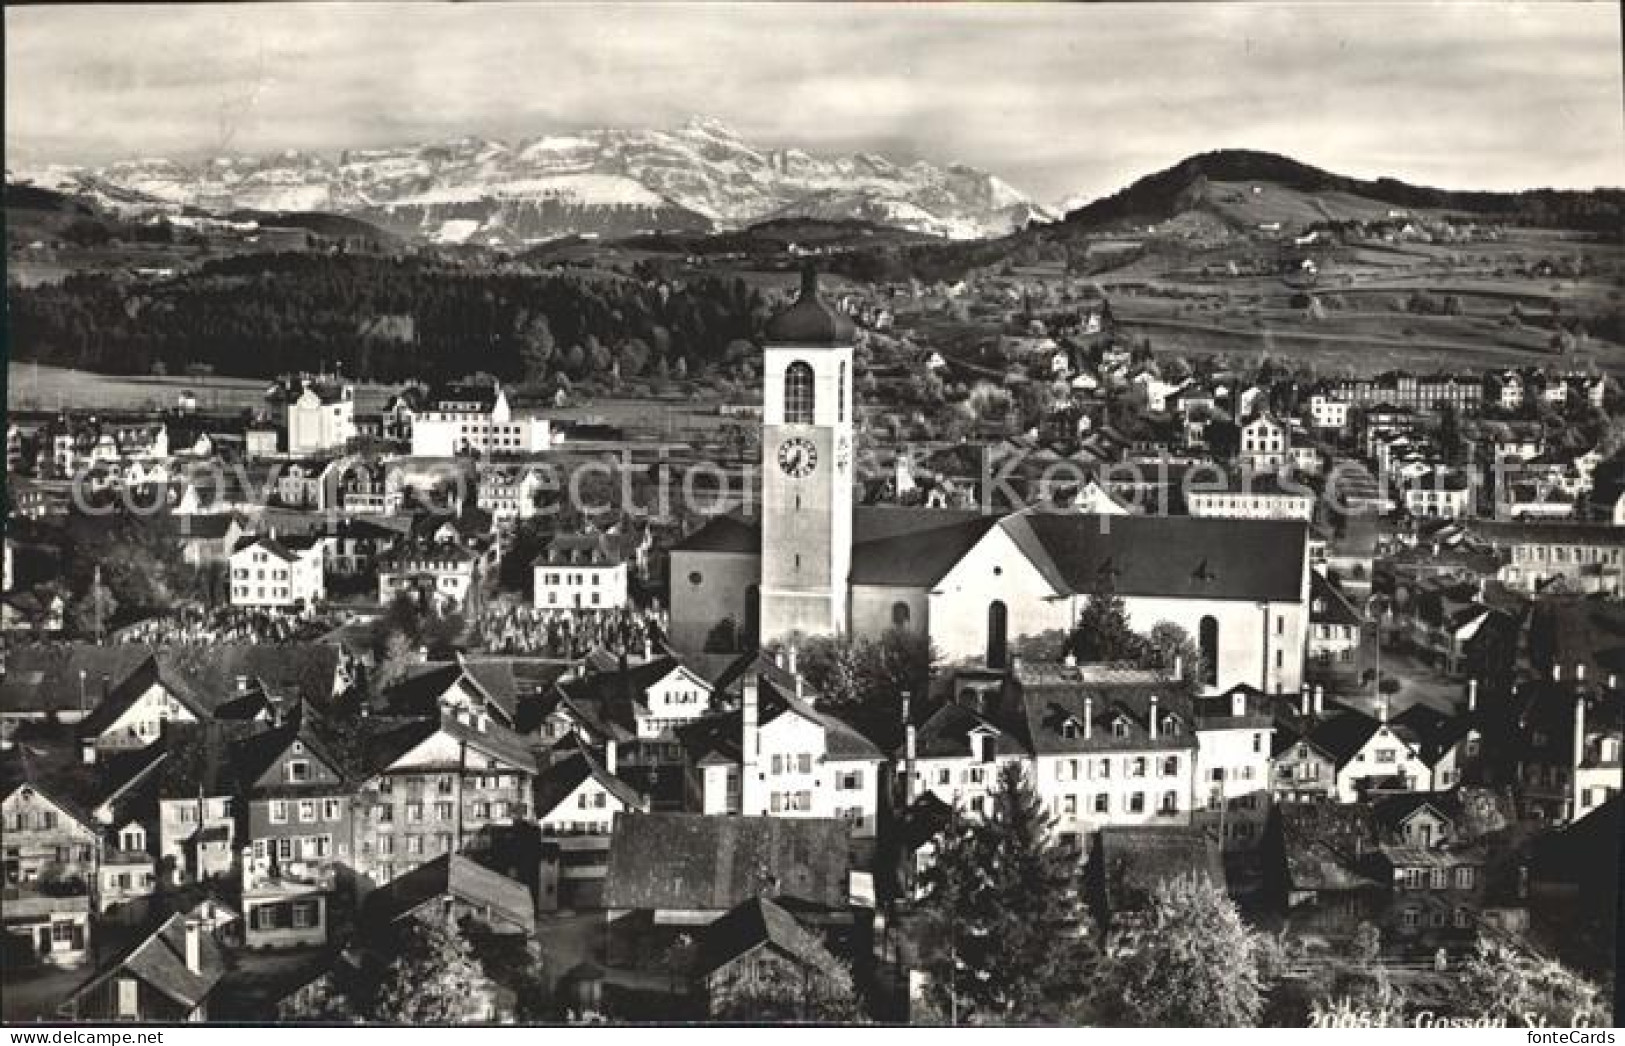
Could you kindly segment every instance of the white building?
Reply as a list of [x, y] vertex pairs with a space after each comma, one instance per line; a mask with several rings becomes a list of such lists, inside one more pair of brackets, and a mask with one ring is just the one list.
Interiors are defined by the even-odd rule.
[[495, 523], [504, 526], [535, 517], [539, 510], [537, 499], [539, 494], [549, 486], [542, 470], [530, 467], [481, 467], [477, 477], [477, 507], [491, 515]]
[[402, 594], [414, 597], [422, 606], [445, 612], [464, 607], [477, 581], [478, 558], [462, 545], [451, 541], [408, 543], [381, 559], [378, 568], [379, 601], [386, 605]]
[[289, 609], [311, 606], [325, 598], [322, 539], [304, 538], [279, 541], [273, 536], [243, 538], [229, 557], [232, 606]]
[[556, 535], [533, 564], [533, 600], [537, 609], [620, 609], [628, 603], [628, 571], [626, 562], [602, 535]]
[[301, 393], [287, 405], [288, 453], [295, 456], [326, 454], [343, 450], [356, 436], [354, 412], [354, 385], [346, 384], [339, 385], [303, 380]]
[[758, 656], [738, 681], [739, 711], [708, 717], [683, 730], [685, 789], [689, 809], [699, 813], [800, 818], [841, 818], [850, 822], [854, 837], [867, 838], [876, 834], [882, 752], [849, 725], [816, 709], [817, 697], [790, 665], [782, 670]]
[[1288, 427], [1267, 411], [1253, 418], [1241, 426], [1239, 462], [1243, 467], [1259, 472], [1277, 471], [1289, 461], [1290, 435]]
[[1316, 394], [1310, 398], [1310, 411], [1312, 426], [1317, 430], [1342, 432], [1347, 430], [1351, 404], [1323, 394]]
[[500, 384], [488, 386], [451, 386], [432, 397], [412, 419], [411, 432], [412, 455], [422, 457], [447, 457], [473, 454], [483, 457], [532, 454], [545, 450], [551, 444], [551, 426], [545, 418], [529, 415], [515, 416]]
[[1225, 849], [1249, 849], [1261, 843], [1270, 808], [1270, 773], [1274, 726], [1265, 695], [1254, 687], [1242, 685], [1216, 696], [1198, 699], [1196, 707], [1196, 733], [1198, 745], [1195, 770], [1194, 823], [1211, 828], [1222, 840]]

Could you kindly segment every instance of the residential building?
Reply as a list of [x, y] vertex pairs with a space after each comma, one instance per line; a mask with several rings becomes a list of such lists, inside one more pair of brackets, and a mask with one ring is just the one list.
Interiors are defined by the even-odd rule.
[[230, 572], [230, 598], [232, 606], [290, 610], [310, 609], [325, 598], [322, 539], [310, 537], [278, 539], [273, 535], [240, 538], [228, 561]]
[[618, 610], [628, 605], [627, 562], [602, 534], [557, 534], [533, 563], [533, 600], [537, 609]]
[[1202, 518], [1258, 519], [1309, 521], [1313, 517], [1316, 499], [1315, 491], [1287, 474], [1272, 472], [1260, 474], [1244, 469], [1237, 473], [1224, 475], [1224, 484], [1191, 484], [1185, 495], [1186, 507], [1191, 516]]
[[1539, 523], [1476, 521], [1470, 531], [1473, 538], [1505, 558], [1497, 579], [1521, 593], [1547, 590], [1558, 580], [1567, 591], [1617, 596], [1625, 593], [1625, 530], [1612, 525], [1571, 522], [1547, 522]]
[[499, 384], [485, 385], [455, 385], [444, 388], [429, 396], [411, 420], [412, 456], [417, 457], [445, 457], [473, 455], [483, 458], [536, 454], [548, 448], [552, 439], [551, 427], [547, 420], [538, 416], [517, 414], [511, 409], [506, 394]]
[[402, 594], [407, 595], [423, 607], [445, 612], [464, 607], [475, 587], [479, 574], [477, 556], [458, 542], [412, 540], [401, 544], [377, 560], [379, 602], [387, 605]]
[[211, 934], [205, 931], [200, 922], [179, 912], [168, 917], [158, 928], [116, 956], [70, 995], [59, 1011], [68, 1020], [101, 1022], [196, 1023], [208, 1020], [210, 999], [227, 969], [224, 953]]
[[1197, 698], [1194, 703], [1196, 748], [1193, 780], [1192, 824], [1203, 827], [1221, 841], [1224, 850], [1250, 850], [1261, 844], [1271, 807], [1271, 757], [1274, 745], [1274, 722], [1269, 707], [1270, 697], [1252, 686], [1240, 685], [1223, 694]]
[[804, 928], [789, 911], [769, 899], [758, 897], [746, 900], [700, 931], [694, 972], [708, 1014], [724, 1013], [735, 996], [780, 992], [788, 977], [805, 1000], [851, 992], [850, 972], [830, 952], [818, 936]]

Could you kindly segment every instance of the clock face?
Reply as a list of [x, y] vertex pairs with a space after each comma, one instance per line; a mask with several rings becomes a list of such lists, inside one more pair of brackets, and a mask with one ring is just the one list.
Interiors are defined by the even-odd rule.
[[817, 450], [812, 441], [798, 437], [785, 440], [780, 446], [778, 452], [778, 464], [787, 475], [796, 478], [805, 478], [815, 470], [817, 463]]

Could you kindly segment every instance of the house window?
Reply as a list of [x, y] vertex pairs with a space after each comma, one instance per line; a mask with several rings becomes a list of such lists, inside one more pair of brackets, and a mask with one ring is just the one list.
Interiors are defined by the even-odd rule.
[[1457, 889], [1472, 889], [1475, 882], [1475, 868], [1468, 866], [1462, 866], [1455, 869], [1455, 885]]
[[812, 368], [804, 362], [795, 361], [786, 368], [784, 382], [784, 414], [786, 424], [812, 424], [814, 419], [814, 376]]
[[1128, 725], [1126, 721], [1120, 719], [1113, 721], [1112, 728], [1113, 736], [1117, 738], [1126, 738], [1128, 734]]
[[1442, 890], [1446, 888], [1448, 884], [1448, 869], [1440, 868], [1431, 869], [1429, 887], [1434, 890]]
[[1162, 760], [1161, 775], [1165, 777], [1176, 776], [1179, 772], [1179, 760], [1177, 756], [1167, 756]]
[[1145, 809], [1145, 794], [1142, 792], [1135, 792], [1130, 794], [1128, 801], [1128, 812], [1133, 813], [1143, 813]]
[[317, 809], [314, 801], [306, 800], [299, 802], [298, 809], [298, 818], [301, 823], [310, 823], [316, 821], [317, 817]]
[[1103, 815], [1109, 813], [1109, 805], [1110, 797], [1108, 793], [1099, 793], [1094, 796], [1093, 807], [1095, 813]]
[[911, 618], [911, 609], [906, 602], [899, 601], [894, 603], [891, 609], [891, 618], [893, 627], [901, 629], [909, 625]]
[[1147, 772], [1147, 762], [1146, 757], [1134, 757], [1131, 763], [1131, 777], [1140, 778], [1145, 777]]
[[288, 818], [287, 803], [283, 800], [273, 800], [270, 802], [269, 813], [270, 821], [275, 824], [281, 824], [286, 823]]
[[1401, 914], [1402, 925], [1407, 929], [1413, 929], [1418, 926], [1420, 913], [1418, 909], [1414, 908], [1405, 908]]
[[288, 781], [297, 783], [309, 781], [310, 777], [310, 770], [308, 761], [301, 759], [287, 761], [286, 768]]
[[119, 1017], [130, 1019], [140, 1018], [138, 981], [130, 977], [120, 977], [117, 982], [117, 1012]]
[[1173, 791], [1168, 791], [1163, 793], [1159, 807], [1159, 811], [1164, 814], [1172, 814], [1176, 813], [1178, 808], [1177, 797], [1177, 793]]
[[339, 819], [341, 815], [341, 805], [338, 799], [325, 799], [323, 802], [323, 820], [334, 821]]

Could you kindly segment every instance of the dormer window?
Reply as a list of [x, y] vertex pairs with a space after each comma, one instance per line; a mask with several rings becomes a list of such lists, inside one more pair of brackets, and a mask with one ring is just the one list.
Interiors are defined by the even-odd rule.
[[1129, 731], [1128, 724], [1125, 719], [1119, 718], [1113, 721], [1112, 728], [1113, 736], [1117, 738], [1127, 738]]
[[1080, 733], [1080, 727], [1076, 719], [1067, 718], [1061, 725], [1061, 732], [1063, 737], [1067, 739], [1076, 739]]

